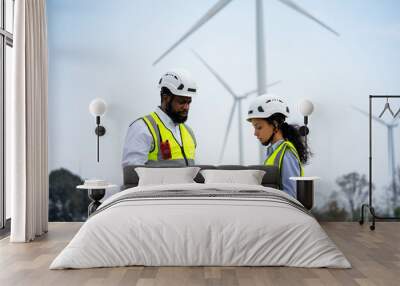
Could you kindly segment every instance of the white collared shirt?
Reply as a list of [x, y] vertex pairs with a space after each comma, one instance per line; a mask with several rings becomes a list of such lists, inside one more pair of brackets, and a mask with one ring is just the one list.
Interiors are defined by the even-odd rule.
[[[127, 132], [123, 149], [122, 160], [122, 166], [133, 165], [144, 165], [148, 160], [148, 155], [154, 144], [152, 136], [146, 124], [143, 120], [139, 119], [131, 123], [129, 127]], [[170, 117], [158, 106], [155, 111], [161, 120], [165, 125], [172, 133], [179, 144], [182, 145], [181, 140], [181, 135], [180, 131], [179, 124], [174, 123]]]

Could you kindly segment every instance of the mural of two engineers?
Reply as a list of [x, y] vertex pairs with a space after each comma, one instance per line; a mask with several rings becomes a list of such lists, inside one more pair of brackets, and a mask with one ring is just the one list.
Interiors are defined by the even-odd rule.
[[[88, 200], [86, 191], [75, 189], [84, 179], [99, 178], [118, 185], [122, 184], [122, 169], [123, 151], [129, 125], [136, 119], [149, 114], [162, 103], [157, 82], [165, 72], [178, 67], [189, 71], [197, 86], [196, 96], [192, 98], [186, 122], [193, 132], [197, 143], [195, 164], [239, 164], [248, 165], [260, 163], [260, 143], [254, 135], [253, 125], [246, 120], [249, 107], [259, 94], [267, 92], [284, 98], [290, 110], [289, 124], [303, 125], [303, 117], [297, 108], [304, 98], [309, 100], [315, 105], [308, 124], [310, 131], [307, 141], [313, 154], [304, 166], [304, 175], [321, 177], [316, 183], [314, 213], [319, 220], [358, 220], [360, 204], [366, 200], [368, 191], [368, 94], [400, 94], [400, 83], [396, 77], [399, 71], [400, 21], [395, 13], [400, 7], [398, 1], [385, 1], [379, 4], [374, 1], [332, 1], [328, 3], [313, 0], [291, 1], [268, 0], [262, 1], [204, 1], [182, 5], [181, 1], [121, 1], [115, 6], [106, 1], [83, 1], [73, 4], [65, 0], [49, 0], [47, 4], [49, 51], [49, 150], [50, 209], [49, 220], [54, 221], [82, 221], [86, 219]], [[385, 215], [399, 215], [400, 205], [395, 199], [400, 192], [400, 151], [395, 148], [400, 141], [398, 120], [388, 112], [379, 117], [387, 101], [374, 101], [373, 140], [374, 202], [379, 213]], [[107, 104], [107, 111], [100, 119], [107, 132], [100, 139], [99, 162], [97, 162], [96, 136], [94, 132], [96, 121], [89, 111], [89, 104], [96, 98], [102, 98]], [[400, 99], [391, 99], [389, 103], [395, 113], [400, 107]], [[107, 195], [117, 192], [116, 188], [107, 191]]]

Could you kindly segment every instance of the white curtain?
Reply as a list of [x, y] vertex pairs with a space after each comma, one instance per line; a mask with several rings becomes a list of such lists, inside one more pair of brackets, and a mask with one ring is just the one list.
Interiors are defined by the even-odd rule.
[[48, 65], [47, 46], [47, 30], [45, 0], [15, 0], [14, 35], [14, 45], [13, 50], [14, 54], [13, 91], [11, 101], [10, 124], [11, 148], [10, 163], [11, 211], [11, 233], [10, 242], [26, 242], [30, 241], [46, 232], [48, 228], [48, 185], [47, 132]]

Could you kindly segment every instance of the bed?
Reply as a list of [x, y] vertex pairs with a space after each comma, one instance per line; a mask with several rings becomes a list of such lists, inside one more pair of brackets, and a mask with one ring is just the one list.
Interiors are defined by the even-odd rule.
[[256, 169], [265, 171], [260, 185], [229, 183], [204, 183], [204, 179], [199, 172], [192, 183], [148, 185], [138, 186], [139, 177], [135, 171], [136, 166], [129, 166], [124, 168], [124, 183], [120, 192], [105, 200], [95, 213], [85, 222], [75, 236], [50, 265], [50, 269], [109, 267], [136, 265], [153, 266], [276, 266], [309, 267], [350, 268], [350, 264], [343, 254], [330, 239], [313, 216], [301, 203], [277, 189], [279, 182], [278, 170], [273, 167], [261, 166], [200, 166], [202, 170], [252, 170]]

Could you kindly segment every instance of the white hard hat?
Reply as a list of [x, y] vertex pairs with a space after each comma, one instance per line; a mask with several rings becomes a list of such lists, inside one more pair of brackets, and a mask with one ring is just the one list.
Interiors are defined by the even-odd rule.
[[196, 95], [197, 89], [195, 81], [191, 77], [190, 73], [185, 70], [179, 69], [175, 70], [172, 70], [165, 73], [160, 79], [158, 85], [159, 88], [165, 87], [169, 89], [172, 94], [180, 96], [193, 97], [191, 96]]
[[287, 117], [289, 116], [289, 109], [287, 105], [283, 99], [277, 96], [269, 94], [265, 94], [259, 96], [250, 104], [248, 112], [247, 120], [249, 121], [253, 118], [267, 118], [273, 115], [273, 114], [280, 113]]

